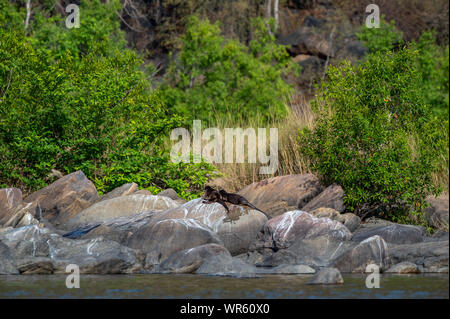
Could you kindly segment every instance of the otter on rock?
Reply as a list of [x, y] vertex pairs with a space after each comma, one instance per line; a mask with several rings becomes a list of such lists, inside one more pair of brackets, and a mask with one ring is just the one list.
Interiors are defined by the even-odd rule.
[[223, 201], [221, 196], [219, 192], [213, 188], [209, 186], [205, 186], [205, 192], [203, 196], [203, 203], [211, 203], [216, 202], [220, 204], [226, 209], [227, 213], [229, 213], [229, 209], [225, 202]]
[[220, 190], [219, 193], [223, 201], [236, 205], [244, 206], [257, 210], [262, 213], [270, 220], [270, 216], [263, 211], [256, 207], [252, 204], [246, 199], [242, 196], [234, 193], [229, 193], [224, 190]]

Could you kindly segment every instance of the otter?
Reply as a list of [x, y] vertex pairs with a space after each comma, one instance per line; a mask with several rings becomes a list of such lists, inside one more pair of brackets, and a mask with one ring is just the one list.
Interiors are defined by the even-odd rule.
[[242, 196], [234, 193], [229, 193], [224, 190], [220, 190], [219, 193], [223, 201], [228, 202], [235, 205], [245, 206], [250, 208], [253, 209], [257, 210], [262, 213], [270, 220], [270, 216], [263, 211], [256, 207], [252, 204], [246, 199]]
[[226, 209], [227, 213], [229, 213], [229, 209], [225, 202], [223, 201], [221, 196], [219, 192], [213, 188], [209, 186], [206, 186], [205, 189], [205, 193], [203, 196], [203, 203], [211, 203], [216, 202], [220, 204]]

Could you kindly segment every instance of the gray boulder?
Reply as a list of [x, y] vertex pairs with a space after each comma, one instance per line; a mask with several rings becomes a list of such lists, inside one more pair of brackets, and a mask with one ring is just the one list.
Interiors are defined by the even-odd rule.
[[363, 273], [366, 271], [366, 267], [370, 264], [375, 264], [380, 267], [381, 272], [389, 267], [389, 258], [388, 247], [385, 241], [380, 236], [376, 235], [366, 239], [355, 246], [338, 255], [334, 260], [330, 262], [330, 266], [336, 268], [345, 273]]
[[152, 222], [156, 222], [167, 219], [193, 219], [207, 226], [219, 236], [222, 241], [224, 246], [229, 250], [232, 255], [237, 255], [247, 251], [251, 243], [255, 240], [258, 233], [268, 218], [259, 211], [235, 205], [228, 205], [231, 212], [227, 213], [224, 207], [217, 203], [208, 204], [204, 203], [202, 198], [198, 198], [190, 201], [178, 207], [156, 214], [152, 218]]
[[1, 241], [0, 242], [0, 275], [16, 274], [20, 274], [17, 268], [16, 267], [14, 258], [11, 253], [9, 247], [6, 245]]
[[441, 195], [438, 197], [431, 196], [427, 198], [427, 202], [429, 203], [429, 207], [425, 208], [425, 217], [430, 224], [436, 228], [440, 229], [444, 229], [448, 231], [449, 227], [449, 197], [448, 193]]
[[102, 201], [107, 200], [118, 197], [130, 195], [138, 191], [138, 184], [134, 183], [128, 183], [118, 187], [111, 191], [105, 194], [100, 198], [99, 197], [98, 201]]
[[383, 238], [387, 243], [400, 244], [409, 244], [422, 242], [424, 239], [423, 234], [424, 236], [425, 230], [422, 228], [417, 226], [396, 224], [392, 224], [388, 226], [373, 227], [364, 231], [360, 231], [354, 234], [352, 240], [356, 242], [360, 242], [370, 237], [377, 235]]
[[334, 268], [324, 268], [319, 271], [309, 280], [307, 282], [308, 285], [314, 285], [333, 284], [343, 284], [344, 282], [343, 278], [341, 274], [338, 269]]
[[203, 264], [204, 260], [212, 256], [225, 255], [223, 256], [231, 257], [231, 256], [228, 250], [222, 246], [215, 244], [207, 244], [180, 251], [172, 255], [168, 258], [158, 265], [156, 272], [173, 273], [193, 273]]
[[417, 265], [410, 262], [402, 262], [397, 264], [396, 264], [391, 267], [387, 270], [386, 269], [386, 273], [390, 273], [407, 274], [416, 274], [421, 272], [419, 267]]
[[341, 213], [345, 210], [344, 202], [344, 198], [345, 194], [343, 190], [339, 185], [334, 184], [329, 186], [323, 191], [315, 197], [304, 206], [303, 205], [302, 210], [309, 212], [322, 207], [331, 208]]
[[264, 226], [262, 232], [258, 234], [258, 238], [249, 249], [256, 250], [264, 248], [269, 248], [277, 250], [287, 248], [293, 243], [298, 240], [311, 239], [316, 239], [321, 237], [325, 237], [332, 241], [339, 241], [350, 240], [352, 236], [351, 232], [341, 223], [327, 218], [317, 218], [306, 212], [298, 210], [294, 210], [283, 214], [270, 219]]
[[105, 200], [97, 203], [84, 210], [68, 221], [65, 226], [68, 229], [84, 226], [96, 223], [102, 223], [111, 219], [121, 217], [128, 216], [149, 211], [162, 211], [179, 206], [179, 205], [169, 198], [161, 196], [149, 195], [128, 195]]
[[410, 262], [419, 266], [422, 272], [441, 272], [446, 269], [448, 272], [449, 258], [449, 240], [444, 241], [437, 241], [409, 244], [399, 245], [389, 244], [389, 252], [390, 262], [393, 264], [397, 264], [403, 262]]
[[219, 254], [205, 259], [201, 266], [197, 269], [196, 273], [199, 274], [219, 276], [247, 277], [256, 277], [256, 267], [251, 265], [247, 264], [240, 259], [231, 257], [224, 254]]
[[136, 230], [128, 239], [127, 246], [141, 251], [147, 254], [146, 259], [146, 268], [151, 269], [156, 265], [159, 264], [176, 252], [206, 244], [212, 243], [224, 246], [223, 243], [216, 233], [212, 231], [209, 227], [193, 219], [167, 219], [156, 222], [152, 222]]

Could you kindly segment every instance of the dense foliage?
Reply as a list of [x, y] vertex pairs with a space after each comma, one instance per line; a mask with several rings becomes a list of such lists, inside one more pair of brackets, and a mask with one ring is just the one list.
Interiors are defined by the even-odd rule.
[[[142, 187], [157, 191], [161, 188], [172, 187], [183, 196], [189, 198], [188, 192], [199, 191], [213, 169], [207, 164], [175, 164], [170, 162], [162, 143], [162, 137], [167, 136], [171, 129], [180, 125], [182, 118], [176, 115], [168, 116], [166, 106], [158, 92], [151, 89], [151, 82], [140, 69], [143, 62], [135, 52], [124, 48], [124, 42], [116, 41], [114, 37], [99, 36], [94, 16], [89, 17], [89, 11], [83, 11], [87, 23], [93, 26], [79, 29], [66, 29], [59, 18], [43, 23], [33, 31], [40, 36], [34, 37], [25, 36], [23, 26], [0, 29], [0, 187], [15, 185], [27, 191], [38, 189], [52, 181], [47, 175], [52, 168], [68, 173], [81, 169], [96, 185], [100, 192], [108, 191], [127, 182], [137, 182]], [[107, 28], [119, 35], [119, 27], [116, 23]], [[59, 47], [55, 34], [59, 37], [63, 45]], [[77, 34], [72, 36], [64, 33]], [[92, 4], [100, 3], [96, 0]]]
[[448, 127], [446, 135], [442, 134], [443, 129], [442, 122], [431, 114], [430, 107], [424, 101], [421, 76], [416, 67], [417, 52], [411, 48], [406, 48], [395, 51], [380, 51], [370, 55], [360, 66], [354, 66], [346, 62], [337, 67], [331, 67], [328, 72], [328, 80], [321, 84], [320, 94], [314, 104], [320, 115], [313, 130], [304, 130], [300, 137], [304, 152], [311, 157], [314, 167], [328, 183], [335, 182], [343, 186], [346, 194], [345, 200], [347, 207], [350, 211], [354, 210], [362, 216], [379, 215], [398, 221], [405, 221], [409, 216], [409, 211], [420, 212], [423, 207], [425, 196], [438, 191], [431, 181], [431, 174], [436, 168], [439, 160], [437, 154], [448, 145]]
[[295, 65], [289, 57], [284, 46], [275, 44], [275, 37], [267, 33], [267, 27], [260, 18], [253, 21], [254, 39], [246, 46], [235, 40], [226, 39], [220, 35], [220, 28], [218, 23], [212, 24], [206, 20], [200, 20], [194, 16], [189, 23], [186, 33], [182, 39], [183, 45], [176, 59], [169, 68], [167, 76], [167, 82], [163, 89], [168, 102], [177, 113], [181, 113], [191, 120], [198, 119], [211, 123], [215, 123], [217, 118], [239, 119], [244, 120], [258, 116], [266, 120], [286, 116], [286, 100], [291, 92], [291, 87], [283, 80], [284, 76], [295, 69]]

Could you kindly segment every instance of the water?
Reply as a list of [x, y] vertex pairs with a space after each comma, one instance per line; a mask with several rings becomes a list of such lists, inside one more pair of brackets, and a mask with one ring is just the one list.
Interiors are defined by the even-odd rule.
[[0, 298], [148, 298], [421, 298], [449, 298], [449, 279], [447, 274], [407, 275], [381, 275], [379, 288], [368, 289], [365, 285], [366, 275], [344, 275], [344, 285], [316, 286], [304, 285], [311, 275], [267, 275], [260, 278], [251, 278], [245, 279], [239, 278], [190, 275], [168, 275], [146, 274], [144, 275], [81, 275], [79, 289], [68, 289], [65, 285], [66, 275], [40, 275], [0, 276]]

